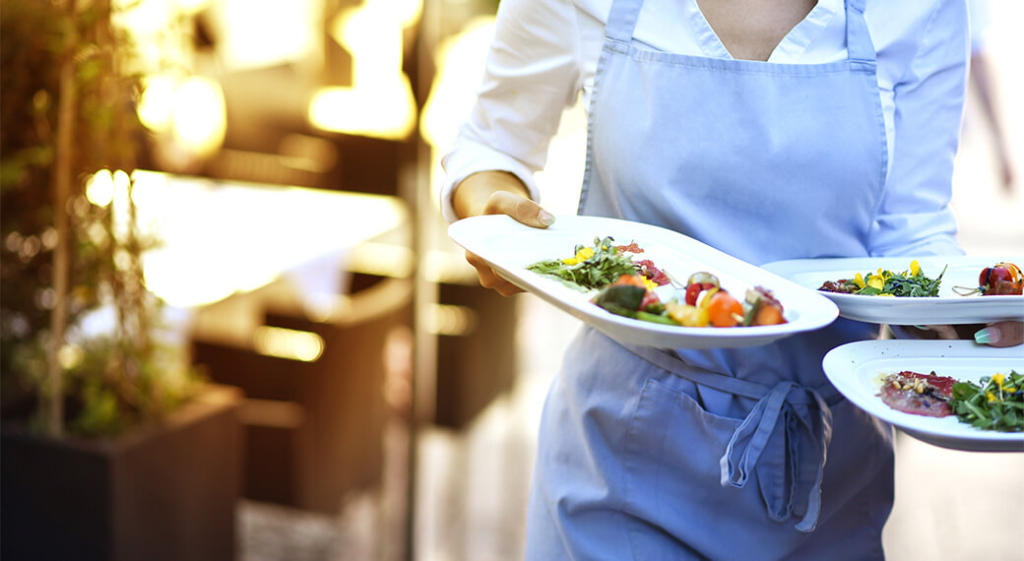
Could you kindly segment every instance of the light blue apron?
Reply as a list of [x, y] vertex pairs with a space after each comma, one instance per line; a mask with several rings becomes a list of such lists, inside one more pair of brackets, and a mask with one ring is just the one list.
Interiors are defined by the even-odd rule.
[[[828, 328], [758, 348], [669, 352], [617, 344], [594, 330], [584, 329], [569, 350], [545, 404], [527, 528], [527, 559], [772, 559], [791, 558], [865, 559], [882, 557], [880, 534], [893, 500], [891, 429], [864, 414], [837, 395], [820, 370], [823, 354], [839, 344], [877, 335], [871, 326], [841, 320]], [[846, 2], [848, 60], [825, 64], [803, 65], [699, 57], [647, 50], [630, 44], [643, 0], [613, 0], [589, 111], [587, 164], [579, 213], [637, 220], [677, 230], [756, 265], [780, 259], [867, 255], [867, 238], [885, 182], [887, 159], [885, 130], [875, 70], [875, 52], [863, 15], [863, 0]]]

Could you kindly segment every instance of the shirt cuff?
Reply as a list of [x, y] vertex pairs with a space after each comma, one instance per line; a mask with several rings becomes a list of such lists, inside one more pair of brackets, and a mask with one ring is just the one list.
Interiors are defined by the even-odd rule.
[[440, 190], [440, 205], [442, 216], [449, 224], [459, 219], [452, 205], [452, 195], [456, 187], [468, 176], [481, 171], [501, 171], [512, 173], [524, 183], [533, 201], [540, 203], [540, 191], [533, 177], [533, 171], [517, 159], [478, 143], [467, 141], [458, 142], [454, 149], [443, 157], [441, 162], [445, 172], [445, 179]]

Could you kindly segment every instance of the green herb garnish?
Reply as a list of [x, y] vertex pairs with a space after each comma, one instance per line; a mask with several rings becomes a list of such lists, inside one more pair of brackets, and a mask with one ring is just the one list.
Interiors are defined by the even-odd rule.
[[613, 237], [595, 238], [593, 248], [582, 245], [575, 246], [573, 257], [565, 259], [544, 260], [527, 266], [528, 270], [541, 274], [554, 277], [566, 282], [570, 286], [579, 290], [585, 291], [599, 288], [616, 281], [623, 275], [632, 275], [637, 272], [630, 256], [619, 252], [613, 244]]
[[1024, 375], [1012, 370], [1008, 375], [999, 374], [981, 379], [981, 385], [970, 382], [959, 382], [953, 385], [949, 403], [953, 411], [961, 422], [967, 423], [981, 429], [1005, 432], [1024, 432]]
[[903, 297], [934, 297], [938, 296], [939, 287], [946, 268], [934, 279], [927, 277], [914, 261], [909, 271], [897, 272], [882, 270], [862, 276], [858, 274], [855, 279], [845, 282], [854, 294]]

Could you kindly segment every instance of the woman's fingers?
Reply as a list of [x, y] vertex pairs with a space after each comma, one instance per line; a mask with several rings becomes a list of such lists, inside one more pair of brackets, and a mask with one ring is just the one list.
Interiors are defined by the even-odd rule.
[[926, 326], [915, 326], [919, 329], [932, 332], [934, 336], [929, 338], [934, 338], [952, 340], [960, 339], [961, 337], [954, 326], [950, 325], [930, 325]]
[[466, 251], [466, 259], [477, 271], [480, 284], [485, 288], [492, 289], [504, 296], [509, 296], [523, 291], [520, 288], [499, 276], [490, 266], [477, 255]]
[[554, 216], [552, 215], [530, 199], [505, 191], [497, 191], [490, 196], [484, 210], [484, 214], [505, 214], [526, 225], [541, 228], [545, 228], [554, 222]]
[[1024, 344], [1024, 322], [1005, 321], [989, 325], [975, 333], [974, 337], [976, 342], [983, 344], [987, 344], [994, 347], [1008, 347]]
[[[539, 228], [545, 228], [554, 222], [554, 216], [529, 199], [507, 191], [496, 191], [489, 197], [483, 210], [483, 214], [505, 214], [526, 225]], [[508, 296], [522, 292], [520, 288], [499, 276], [488, 264], [477, 255], [467, 252], [466, 257], [467, 261], [476, 269], [481, 286], [497, 291], [504, 296]]]

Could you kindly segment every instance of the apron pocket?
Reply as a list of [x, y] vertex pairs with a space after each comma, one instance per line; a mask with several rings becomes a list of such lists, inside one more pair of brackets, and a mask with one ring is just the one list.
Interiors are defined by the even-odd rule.
[[[688, 555], [708, 555], [693, 549], [701, 543], [728, 543], [732, 538], [726, 535], [725, 524], [711, 522], [736, 510], [738, 504], [756, 485], [743, 489], [721, 486], [719, 459], [742, 420], [714, 415], [705, 410], [689, 394], [650, 377], [645, 383], [627, 434], [624, 466], [625, 510], [627, 514], [631, 544], [637, 559], [668, 559]], [[756, 512], [763, 517], [763, 508], [757, 496]]]

